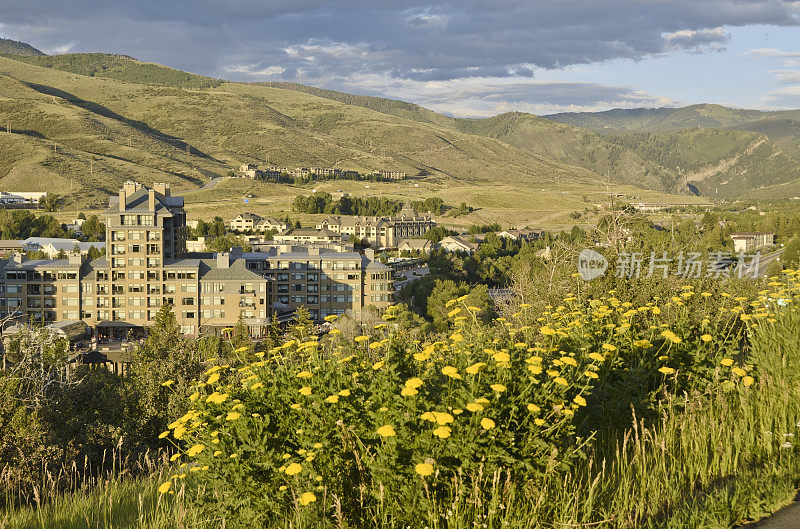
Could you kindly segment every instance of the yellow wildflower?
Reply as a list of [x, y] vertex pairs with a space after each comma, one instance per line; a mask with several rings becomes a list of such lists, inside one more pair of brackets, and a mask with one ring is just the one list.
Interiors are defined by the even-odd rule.
[[387, 424], [388, 425], [384, 425], [377, 429], [376, 433], [383, 437], [392, 437], [396, 435], [396, 433], [393, 427], [392, 426]]
[[487, 366], [487, 364], [483, 362], [478, 362], [474, 364], [473, 364], [466, 368], [466, 372], [469, 374], [474, 375], [478, 373], [482, 370]]
[[489, 430], [495, 427], [495, 423], [492, 419], [486, 418], [484, 417], [481, 421], [481, 427], [486, 430]]
[[447, 376], [454, 379], [460, 379], [462, 378], [455, 367], [449, 365], [444, 367], [441, 370], [442, 373]]
[[292, 476], [298, 474], [302, 471], [302, 465], [298, 463], [294, 463], [289, 464], [284, 471], [284, 473], [290, 476]]
[[441, 426], [433, 430], [433, 434], [438, 437], [443, 439], [451, 436], [451, 430], [449, 427], [445, 426]]
[[306, 506], [316, 501], [317, 500], [316, 495], [312, 492], [304, 492], [300, 497], [298, 501], [301, 506]]
[[433, 466], [427, 463], [418, 463], [415, 467], [415, 472], [421, 476], [425, 477], [432, 475], [434, 470]]
[[159, 494], [165, 494], [170, 491], [172, 484], [171, 480], [163, 483], [158, 487]]

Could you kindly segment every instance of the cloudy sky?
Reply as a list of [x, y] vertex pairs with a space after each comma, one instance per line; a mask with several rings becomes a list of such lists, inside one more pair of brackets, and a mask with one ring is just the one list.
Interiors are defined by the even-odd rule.
[[670, 106], [706, 102], [753, 108], [800, 108], [800, 1], [766, 0], [460, 0], [450, 3], [391, 1], [241, 0], [0, 0], [0, 36], [25, 41], [48, 53], [103, 51], [121, 53], [201, 74], [233, 80], [262, 81], [293, 81], [336, 90], [408, 100], [450, 115], [482, 117], [515, 109], [540, 114], [564, 111], [602, 110], [615, 107]]

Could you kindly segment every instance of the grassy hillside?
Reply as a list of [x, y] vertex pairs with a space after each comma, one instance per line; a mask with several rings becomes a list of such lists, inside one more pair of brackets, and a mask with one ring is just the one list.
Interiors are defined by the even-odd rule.
[[31, 56], [44, 56], [45, 54], [39, 50], [25, 43], [9, 39], [0, 38], [0, 55]]
[[115, 54], [93, 53], [67, 54], [48, 56], [15, 57], [15, 59], [35, 65], [88, 76], [116, 79], [132, 83], [152, 84], [188, 88], [209, 88], [217, 86], [223, 82], [219, 80], [189, 73], [152, 63], [141, 62], [129, 56]]
[[[606, 188], [592, 171], [533, 154], [499, 140], [400, 117], [292, 90], [237, 83], [223, 83], [211, 88], [157, 85], [155, 77], [135, 77], [141, 63], [118, 55], [113, 59], [124, 66], [113, 74], [126, 80], [79, 74], [0, 57], [0, 127], [11, 126], [12, 134], [0, 134], [0, 187], [7, 189], [53, 189], [52, 182], [58, 182], [57, 191], [81, 202], [99, 203], [125, 179], [132, 178], [146, 182], [166, 180], [187, 192], [243, 162], [276, 163], [291, 166], [335, 166], [362, 171], [391, 168], [424, 175], [424, 192], [432, 194], [445, 190], [453, 195], [450, 202], [466, 201], [478, 207], [476, 192], [491, 184], [514, 198], [513, 211], [525, 211], [525, 218], [492, 207], [492, 215], [509, 223], [527, 222], [544, 212], [550, 216], [557, 207], [565, 215], [577, 208], [592, 207], [581, 197]], [[311, 190], [258, 183], [252, 195], [291, 199], [297, 193]], [[238, 190], [214, 211], [204, 210], [204, 214], [228, 214], [231, 204], [242, 204]], [[408, 182], [404, 194], [423, 192]], [[544, 194], [560, 200], [539, 201]], [[216, 198], [222, 186], [210, 194]], [[478, 218], [487, 211], [475, 212]]]
[[[541, 157], [585, 168], [610, 181], [627, 183], [668, 192], [706, 194], [712, 196], [733, 197], [761, 187], [778, 185], [800, 177], [800, 129], [800, 111], [774, 113], [726, 108], [719, 105], [696, 105], [675, 109], [618, 109], [597, 113], [558, 114], [544, 118], [521, 112], [512, 112], [485, 119], [458, 119], [440, 115], [418, 106], [399, 101], [365, 96], [357, 96], [290, 83], [274, 83], [274, 85], [368, 108], [387, 114], [430, 123], [467, 133], [497, 139]], [[735, 125], [738, 131], [714, 130]]]
[[[564, 198], [554, 202], [569, 209], [594, 207], [590, 195], [607, 192], [607, 186], [632, 186], [664, 192], [708, 192], [721, 186], [729, 197], [756, 187], [778, 185], [800, 178], [794, 159], [783, 153], [796, 139], [790, 126], [785, 127], [779, 144], [769, 140], [764, 148], [752, 147], [764, 135], [741, 131], [710, 137], [665, 138], [633, 134], [621, 139], [522, 113], [510, 113], [483, 120], [454, 119], [402, 101], [345, 94], [288, 83], [259, 84], [229, 83], [139, 61], [123, 55], [73, 54], [50, 57], [0, 58], [0, 127], [11, 126], [12, 134], [0, 136], [0, 187], [19, 189], [51, 189], [52, 184], [81, 202], [99, 203], [125, 179], [133, 178], [145, 182], [164, 179], [187, 192], [243, 162], [272, 163], [290, 166], [334, 166], [361, 171], [392, 169], [423, 176], [424, 193], [447, 193], [452, 203], [474, 200], [470, 205], [485, 206], [479, 189], [491, 185], [526, 203], [520, 210], [551, 214], [553, 202], [543, 203], [542, 196]], [[294, 195], [301, 190], [257, 183], [254, 196]], [[697, 107], [681, 116], [648, 116], [649, 122], [686, 123], [705, 110]], [[733, 110], [709, 107], [718, 122]], [[500, 216], [512, 223], [528, 221], [517, 213]], [[404, 195], [423, 192], [423, 187], [397, 191]]]
[[775, 117], [781, 113], [775, 112], [765, 112], [757, 110], [735, 109], [713, 104], [699, 104], [678, 108], [660, 108], [614, 109], [602, 112], [562, 113], [543, 116], [550, 120], [604, 133], [637, 132], [671, 132], [693, 127], [720, 128], [738, 126], [758, 120]]

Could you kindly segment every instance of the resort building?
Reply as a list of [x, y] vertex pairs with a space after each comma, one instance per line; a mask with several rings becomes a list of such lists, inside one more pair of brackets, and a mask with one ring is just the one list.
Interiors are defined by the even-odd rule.
[[80, 320], [94, 328], [95, 335], [116, 339], [143, 333], [163, 304], [171, 305], [181, 330], [186, 335], [219, 332], [234, 325], [241, 317], [254, 337], [264, 336], [274, 309], [307, 307], [315, 320], [349, 311], [357, 313], [369, 305], [382, 309], [391, 304], [392, 282], [390, 268], [374, 260], [374, 255], [306, 247], [281, 247], [258, 253], [243, 253], [239, 250], [216, 254], [186, 254], [186, 224], [182, 197], [172, 197], [168, 184], [156, 184], [152, 189], [127, 181], [118, 196], [111, 199], [104, 215], [106, 226], [106, 256], [90, 261], [79, 253], [70, 253], [66, 259], [27, 259], [19, 252], [0, 264], [0, 317], [47, 323]]
[[404, 238], [422, 237], [431, 228], [437, 226], [435, 221], [430, 215], [420, 215], [414, 209], [406, 208], [394, 217], [331, 216], [324, 219], [317, 224], [316, 229], [325, 229], [341, 235], [346, 238], [356, 238], [375, 248], [397, 248]]

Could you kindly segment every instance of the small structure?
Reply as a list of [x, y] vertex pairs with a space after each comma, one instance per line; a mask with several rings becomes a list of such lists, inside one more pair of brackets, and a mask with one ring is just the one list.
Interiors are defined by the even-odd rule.
[[469, 254], [471, 254], [479, 248], [479, 242], [472, 242], [462, 236], [449, 236], [444, 238], [438, 243], [437, 247], [448, 252], [463, 252]]
[[508, 230], [504, 230], [496, 233], [497, 236], [511, 239], [515, 241], [529, 241], [541, 238], [544, 234], [543, 230], [529, 229], [515, 230], [517, 229], [510, 229]]
[[0, 192], [0, 204], [5, 205], [38, 205], [42, 198], [46, 196], [47, 192]]
[[766, 232], [744, 232], [731, 234], [731, 238], [734, 244], [734, 251], [738, 253], [742, 252], [746, 253], [760, 248], [769, 247], [774, 245], [774, 233]]
[[0, 257], [6, 258], [15, 253], [23, 253], [24, 250], [20, 241], [14, 240], [0, 240]]
[[431, 241], [427, 239], [403, 239], [402, 243], [398, 247], [399, 252], [408, 252], [412, 254], [419, 253], [429, 253], [432, 249], [433, 245]]
[[306, 244], [343, 242], [343, 236], [340, 234], [327, 229], [303, 228], [293, 228], [274, 235], [273, 240], [277, 243], [285, 244], [290, 243], [297, 243]]

